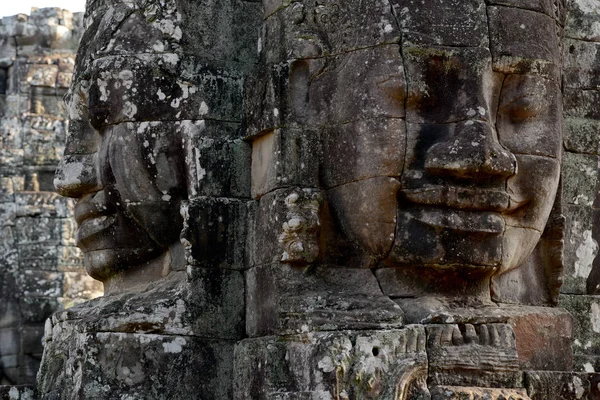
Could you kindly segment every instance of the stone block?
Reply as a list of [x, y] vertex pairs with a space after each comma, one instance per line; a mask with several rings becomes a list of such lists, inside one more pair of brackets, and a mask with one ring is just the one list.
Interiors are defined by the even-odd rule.
[[[363, 254], [361, 267], [372, 267], [378, 261], [388, 254], [394, 242], [398, 210], [397, 199], [397, 193], [400, 187], [398, 180], [387, 176], [380, 176], [340, 185], [331, 189], [326, 192], [327, 202], [340, 237], [348, 241]], [[338, 240], [330, 239], [330, 243], [324, 250], [329, 253], [333, 251], [343, 251]], [[334, 258], [336, 254], [327, 254], [327, 258]], [[339, 265], [347, 265], [346, 262]]]
[[266, 19], [264, 25], [262, 38], [264, 60], [268, 63], [278, 63], [289, 60], [344, 53], [352, 50], [373, 47], [383, 44], [398, 43], [400, 31], [389, 3], [366, 4], [356, 0], [346, 0], [341, 3], [329, 3], [325, 4], [315, 1], [310, 1], [299, 4], [286, 4], [281, 0], [266, 2], [265, 9]]
[[515, 389], [472, 387], [466, 387], [441, 385], [439, 386], [430, 387], [431, 396], [431, 400], [530, 400], [525, 389]]
[[439, 385], [493, 387], [504, 387], [513, 388], [522, 386], [514, 331], [509, 324], [460, 324], [449, 324], [447, 325], [426, 325], [427, 337], [427, 342], [429, 385]]
[[36, 379], [36, 375], [39, 369], [40, 361], [42, 356], [41, 352], [37, 354], [25, 354], [19, 356], [19, 363], [18, 370], [19, 378], [18, 382], [21, 383], [30, 384], [35, 383]]
[[410, 326], [399, 330], [326, 332], [280, 337], [269, 337], [246, 339], [236, 345], [234, 367], [234, 399], [276, 399], [281, 400], [327, 398], [351, 399], [368, 398], [386, 399], [395, 397], [416, 399], [429, 398], [426, 386], [427, 356], [425, 350], [425, 333], [421, 326]]
[[191, 196], [204, 196], [246, 198], [250, 198], [250, 170], [246, 167], [250, 164], [251, 156], [251, 146], [240, 138], [241, 128], [239, 124], [218, 121], [201, 120], [199, 121], [182, 121], [181, 127], [185, 150], [188, 161], [187, 172], [189, 177], [188, 192]]
[[232, 397], [232, 388], [227, 378], [233, 375], [233, 343], [188, 336], [111, 332], [85, 333], [68, 326], [55, 326], [55, 330], [62, 330], [61, 334], [53, 335], [53, 341], [47, 343], [39, 376], [37, 390], [40, 399], [75, 398], [80, 395], [87, 398], [124, 398], [136, 399], [161, 398], [216, 399]]
[[19, 299], [19, 308], [23, 322], [32, 324], [39, 323], [44, 323], [46, 319], [50, 317], [53, 313], [61, 309], [60, 300], [54, 297], [27, 296], [29, 297], [23, 297]]
[[63, 294], [63, 273], [49, 271], [24, 269], [19, 271], [16, 278], [19, 291], [23, 296], [31, 296], [58, 297]]
[[16, 237], [18, 245], [29, 245], [42, 243], [46, 245], [59, 245], [61, 236], [61, 225], [62, 221], [59, 219], [48, 217], [42, 217], [36, 218], [28, 217], [16, 218]]
[[72, 271], [70, 272], [82, 271], [83, 265], [83, 255], [82, 251], [78, 248], [74, 246], [57, 246], [57, 265], [56, 269], [59, 271]]
[[40, 354], [43, 352], [42, 337], [44, 333], [44, 325], [40, 324], [41, 325], [26, 325], [21, 327], [20, 335], [22, 352], [27, 355], [31, 355]]
[[565, 148], [568, 152], [600, 155], [600, 141], [596, 132], [600, 130], [600, 121], [592, 119], [570, 117], [564, 120], [564, 142]]
[[252, 140], [252, 158], [251, 173], [252, 197], [258, 198], [274, 190], [292, 186], [309, 187], [319, 187], [319, 171], [321, 151], [321, 145], [318, 132], [311, 130], [303, 130], [287, 129], [277, 129]]
[[8, 328], [0, 329], [0, 354], [5, 355], [12, 355], [21, 354], [22, 348], [21, 350], [20, 333], [19, 328], [14, 327]]
[[559, 305], [569, 311], [573, 316], [573, 352], [577, 355], [600, 356], [600, 297], [587, 295], [570, 295], [564, 294], [560, 296]]
[[21, 191], [15, 194], [15, 201], [17, 208], [17, 215], [20, 217], [54, 217], [65, 216], [65, 208], [72, 207], [73, 201], [60, 197], [56, 192], [45, 192]]
[[565, 60], [563, 81], [566, 87], [580, 89], [600, 89], [600, 66], [598, 62], [600, 55], [600, 42], [595, 43], [586, 41], [569, 39], [565, 38], [564, 47], [564, 60]]
[[[126, 4], [115, 4], [104, 1], [94, 4], [94, 18], [101, 19], [97, 15], [104, 16], [101, 23], [96, 24], [95, 29], [86, 31], [82, 40], [91, 44], [84, 51], [89, 58], [94, 59], [109, 55], [140, 53], [181, 53], [198, 55], [203, 60], [221, 64], [232, 64], [236, 67], [250, 69], [256, 60], [256, 43], [263, 9], [255, 2], [233, 0], [224, 2], [170, 4], [159, 9], [151, 7], [141, 9], [133, 14]], [[109, 7], [115, 10], [108, 14]]]
[[41, 86], [54, 88], [56, 84], [56, 80], [58, 72], [58, 65], [38, 64], [29, 64], [28, 67], [28, 72], [24, 79], [31, 85], [34, 86]]
[[20, 316], [18, 302], [6, 296], [7, 291], [10, 291], [12, 295], [16, 297], [16, 288], [12, 287], [8, 287], [5, 282], [7, 280], [4, 276], [0, 275], [3, 281], [1, 288], [3, 293], [2, 301], [0, 303], [0, 329], [14, 327], [18, 325], [20, 321]]
[[568, 87], [563, 89], [564, 114], [565, 118], [578, 118], [596, 120], [600, 120], [600, 111], [597, 106], [597, 105], [600, 100], [600, 90], [589, 90], [573, 89]]
[[29, 243], [18, 246], [20, 262], [23, 268], [48, 271], [56, 271], [58, 260], [58, 246], [54, 245], [34, 244]]
[[246, 272], [246, 330], [248, 335], [252, 337], [272, 334], [285, 335], [316, 331], [328, 331], [348, 329], [390, 329], [402, 327], [403, 311], [391, 300], [382, 294], [376, 279], [368, 269], [360, 269], [317, 267], [301, 267], [280, 263], [255, 266]]
[[571, 38], [593, 42], [600, 42], [600, 32], [598, 29], [598, 25], [600, 22], [600, 15], [598, 11], [598, 5], [594, 3], [590, 3], [585, 0], [574, 0], [569, 2], [569, 11], [565, 25], [565, 36]]
[[[423, 324], [470, 324], [474, 325], [491, 324], [509, 324], [514, 335], [520, 370], [537, 370], [568, 371], [572, 369], [573, 361], [571, 349], [571, 343], [573, 336], [573, 324], [571, 315], [562, 308], [523, 306], [503, 305], [472, 308], [447, 308], [443, 310], [435, 310], [421, 319]], [[417, 303], [422, 300], [416, 298]]]
[[598, 173], [600, 162], [600, 158], [595, 155], [581, 154], [565, 152], [564, 155], [562, 170], [563, 192], [563, 204], [570, 204], [579, 205], [588, 207], [592, 206], [596, 197], [596, 190], [598, 183]]
[[[241, 271], [191, 266], [187, 274], [181, 271], [174, 271], [160, 281], [139, 285], [134, 292], [117, 293], [93, 299], [58, 312], [52, 316], [51, 327], [56, 327], [57, 335], [65, 325], [92, 332], [150, 333], [164, 335], [195, 336], [213, 338], [236, 339], [242, 336], [244, 327], [243, 322], [244, 305], [243, 301], [244, 291], [243, 277]], [[47, 331], [45, 340], [53, 340]], [[84, 323], [83, 328], [79, 327], [78, 322]]]
[[564, 23], [565, 8], [556, 3], [551, 0], [490, 0], [488, 4], [501, 5], [514, 8], [519, 8], [539, 12], [556, 19], [562, 24]]
[[600, 394], [600, 387], [598, 387], [600, 380], [600, 374], [593, 374], [566, 372], [536, 371], [527, 371], [524, 375], [526, 388], [531, 400], [559, 400], [570, 399], [593, 400], [599, 398]]
[[515, 336], [520, 369], [525, 370], [552, 371], [570, 371], [573, 367], [573, 352], [571, 348], [571, 343], [574, 337], [574, 324], [576, 323], [568, 312], [561, 308], [539, 307], [513, 307], [507, 313], [510, 317], [507, 322], [512, 326]]
[[181, 60], [175, 55], [147, 55], [134, 56], [115, 56], [99, 59], [93, 69], [92, 84], [89, 91], [90, 106], [89, 112], [92, 125], [97, 127], [129, 121], [164, 121], [213, 119], [229, 121], [240, 121], [242, 114], [242, 95], [243, 79], [240, 75], [221, 68], [204, 66], [195, 59], [187, 57]]
[[181, 239], [184, 244], [187, 262], [193, 265], [212, 268], [245, 269], [248, 264], [247, 252], [250, 218], [252, 210], [249, 202], [236, 199], [205, 197], [200, 197], [190, 200], [182, 206], [182, 213], [184, 217], [184, 226]]
[[397, 7], [398, 15], [403, 33], [402, 40], [421, 45], [432, 45], [474, 47], [487, 47], [489, 43], [486, 10], [486, 4], [477, 0], [471, 1], [456, 1], [433, 3], [427, 7], [423, 7], [417, 2], [406, 0], [396, 0], [392, 3]]
[[243, 272], [232, 270], [192, 266], [188, 267], [189, 289], [186, 299], [186, 310], [183, 316], [184, 323], [188, 324], [194, 333], [199, 336], [206, 337], [232, 339], [240, 339], [245, 337], [245, 285]]
[[[249, 79], [246, 84], [246, 102], [252, 106], [246, 108], [246, 118], [248, 122], [248, 135], [252, 136], [279, 127], [297, 128], [315, 128], [334, 124], [338, 125], [353, 121], [377, 118], [404, 118], [404, 101], [406, 93], [406, 80], [399, 45], [384, 45], [318, 58], [308, 58], [282, 63], [267, 67], [253, 78]], [[349, 80], [355, 83], [348, 85]]]
[[541, 13], [515, 8], [490, 6], [488, 9], [491, 51], [494, 58], [494, 68], [505, 73], [526, 72], [512, 69], [510, 64], [523, 68], [518, 64], [540, 65], [542, 69], [560, 65], [561, 54], [559, 53], [558, 36], [558, 28], [555, 20]]
[[[324, 58], [300, 60], [291, 65], [299, 72], [304, 69], [308, 74], [304, 79], [306, 95], [302, 104], [296, 107], [305, 110], [306, 114], [298, 113], [304, 118], [295, 122], [314, 126], [331, 125], [343, 125], [349, 122], [379, 118], [401, 118], [405, 116], [404, 103], [406, 92], [406, 78], [399, 45], [393, 44], [357, 50]], [[289, 77], [292, 85], [297, 79], [297, 86], [292, 86], [300, 93], [300, 73]], [[301, 101], [302, 97], [298, 96], [291, 99]]]

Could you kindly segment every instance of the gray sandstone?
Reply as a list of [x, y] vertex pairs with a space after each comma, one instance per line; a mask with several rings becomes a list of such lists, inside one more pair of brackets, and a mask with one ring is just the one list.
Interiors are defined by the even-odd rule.
[[[44, 349], [36, 387], [38, 399], [258, 399], [272, 400], [381, 399], [596, 399], [600, 394], [600, 260], [599, 254], [600, 2], [585, 0], [437, 0], [341, 1], [227, 0], [221, 2], [89, 0], [81, 23], [51, 23], [54, 10], [13, 17], [0, 25], [0, 95], [2, 118], [0, 217], [2, 221], [2, 289], [4, 316], [0, 321], [2, 367], [16, 362], [11, 349], [18, 340], [41, 352], [35, 341], [44, 330]], [[80, 303], [96, 286], [83, 282], [77, 269], [80, 252], [88, 274], [103, 284], [105, 296]], [[60, 158], [54, 181], [58, 193], [77, 202], [49, 193], [52, 170]], [[61, 54], [82, 36], [76, 59]], [[5, 397], [26, 389], [14, 386], [0, 392]], [[25, 314], [36, 324], [21, 324]], [[71, 302], [53, 307], [56, 298]], [[65, 93], [65, 106], [56, 98]]]

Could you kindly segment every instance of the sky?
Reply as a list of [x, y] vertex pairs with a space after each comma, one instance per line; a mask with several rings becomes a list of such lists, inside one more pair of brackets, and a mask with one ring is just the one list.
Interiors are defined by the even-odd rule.
[[85, 4], [85, 0], [0, 0], [0, 17], [14, 15], [20, 13], [30, 14], [31, 7], [45, 8], [43, 7], [58, 7], [75, 12], [84, 11]]

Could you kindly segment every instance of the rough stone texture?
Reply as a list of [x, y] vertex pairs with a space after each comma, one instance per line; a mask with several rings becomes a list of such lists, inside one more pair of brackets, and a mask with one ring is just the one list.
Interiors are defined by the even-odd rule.
[[489, 388], [471, 387], [449, 386], [436, 386], [431, 389], [431, 399], [434, 400], [531, 400], [525, 389], [507, 389]]
[[[593, 398], [598, 362], [594, 341], [600, 269], [596, 265], [598, 226], [598, 99], [598, 5], [587, 0], [301, 1], [115, 2], [99, 0], [90, 2], [72, 84], [66, 96], [72, 125], [55, 183], [60, 194], [76, 199], [77, 245], [84, 251], [87, 272], [104, 283], [107, 296], [54, 315], [46, 329], [46, 346], [38, 386], [41, 398], [145, 398], [178, 397], [253, 399], [526, 399], [553, 396]], [[56, 71], [44, 67], [31, 81], [47, 82]], [[68, 228], [44, 219], [50, 233]], [[17, 234], [33, 235], [27, 225], [17, 225]], [[559, 303], [574, 313], [575, 321], [562, 309], [551, 307]], [[570, 346], [575, 327], [575, 358]]]
[[[54, 170], [63, 152], [68, 121], [62, 98], [70, 85], [74, 62], [74, 53], [81, 35], [82, 15], [55, 8], [33, 9], [30, 16], [21, 14], [2, 18], [0, 25], [0, 283], [0, 384], [33, 384], [43, 351], [42, 340], [44, 322], [52, 313], [101, 294], [101, 285], [87, 276], [83, 270], [82, 256], [74, 241], [73, 202], [57, 195], [52, 184]], [[14, 387], [23, 399], [33, 395]], [[7, 388], [7, 397], [15, 398], [11, 390]]]
[[371, 331], [341, 331], [326, 333], [311, 333], [283, 338], [270, 336], [243, 340], [236, 345], [235, 356], [234, 399], [290, 399], [333, 398], [345, 399], [374, 398], [425, 399], [430, 397], [426, 384], [427, 372], [426, 338], [423, 328], [418, 326], [408, 326], [399, 330]]
[[600, 382], [600, 377], [598, 374], [588, 373], [558, 372], [533, 371], [525, 373], [525, 379], [527, 390], [532, 400], [546, 400], [579, 399], [588, 400], [597, 399], [600, 394], [600, 388], [598, 385]]
[[35, 400], [35, 392], [33, 386], [21, 385], [13, 385], [11, 386], [0, 386], [0, 398], [4, 400]]

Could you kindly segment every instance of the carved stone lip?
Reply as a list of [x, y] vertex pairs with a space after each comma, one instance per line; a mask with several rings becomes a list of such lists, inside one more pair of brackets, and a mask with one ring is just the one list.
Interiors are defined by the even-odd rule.
[[430, 206], [421, 206], [423, 207], [410, 208], [404, 212], [409, 213], [415, 220], [433, 227], [446, 229], [458, 232], [472, 233], [499, 234], [504, 232], [505, 228], [505, 221], [502, 215], [498, 212], [484, 211], [470, 211], [453, 208]]
[[85, 220], [106, 216], [111, 214], [110, 209], [105, 200], [104, 190], [97, 192], [88, 194], [80, 198], [74, 209], [74, 217], [78, 225], [81, 225]]
[[110, 230], [115, 223], [116, 219], [116, 215], [109, 216], [101, 216], [94, 218], [89, 218], [83, 221], [79, 226], [77, 230], [76, 241], [78, 247], [83, 248], [89, 247], [98, 238], [105, 236], [107, 231]]
[[506, 191], [497, 189], [468, 188], [451, 186], [427, 186], [419, 188], [402, 189], [400, 192], [403, 197], [411, 202], [418, 204], [445, 207], [469, 211], [476, 211], [497, 212], [502, 213], [509, 210], [510, 202], [510, 196]]

